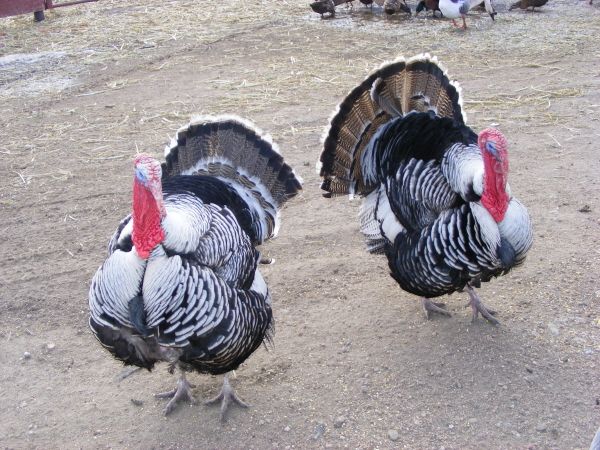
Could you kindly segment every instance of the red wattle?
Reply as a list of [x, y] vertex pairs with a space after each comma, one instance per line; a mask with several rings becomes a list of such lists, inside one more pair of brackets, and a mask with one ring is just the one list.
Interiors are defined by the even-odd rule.
[[501, 222], [504, 218], [507, 208], [508, 210], [509, 197], [506, 191], [506, 187], [508, 170], [508, 160], [506, 152], [502, 152], [502, 162], [498, 161], [486, 152], [484, 155], [484, 162], [485, 170], [483, 194], [481, 198], [481, 203], [488, 211], [497, 223]]
[[140, 257], [144, 259], [148, 258], [153, 249], [164, 240], [164, 230], [162, 229], [161, 222], [162, 217], [159, 205], [150, 190], [137, 180], [134, 181], [133, 194], [133, 231], [132, 240], [137, 252]]

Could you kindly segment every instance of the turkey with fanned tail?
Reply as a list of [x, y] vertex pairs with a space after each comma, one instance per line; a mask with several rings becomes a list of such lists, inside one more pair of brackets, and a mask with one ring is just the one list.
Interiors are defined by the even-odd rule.
[[[260, 254], [255, 247], [276, 235], [280, 222], [279, 212], [284, 203], [300, 191], [301, 181], [279, 153], [274, 143], [247, 121], [234, 116], [198, 117], [179, 130], [176, 138], [165, 150], [166, 162], [162, 164], [148, 155], [140, 154], [135, 157], [132, 214], [121, 221], [109, 244], [108, 257], [93, 278], [89, 291], [90, 327], [101, 344], [125, 364], [152, 369], [158, 361], [168, 362], [171, 372], [178, 368], [182, 374], [175, 390], [157, 396], [171, 399], [164, 410], [168, 414], [181, 399], [194, 400], [184, 372], [191, 371], [214, 374], [224, 374], [237, 368], [264, 342], [270, 340], [273, 327], [270, 293], [258, 269]], [[226, 374], [221, 394], [212, 401], [221, 403], [221, 420], [231, 401], [246, 406], [233, 392]]]
[[506, 273], [523, 262], [533, 240], [531, 222], [526, 209], [511, 193], [507, 180], [508, 172], [507, 141], [500, 131], [491, 127], [476, 134], [466, 125], [459, 84], [449, 79], [436, 59], [426, 54], [385, 64], [367, 78], [346, 97], [332, 117], [318, 165], [325, 197], [346, 194], [364, 196], [360, 214], [360, 227], [371, 253], [386, 253], [392, 276], [404, 290], [422, 297], [422, 306], [427, 318], [432, 311], [450, 316], [442, 303], [435, 303], [429, 299], [464, 289], [468, 291], [474, 319], [481, 313], [489, 322], [498, 323], [493, 311], [483, 305], [473, 288], [481, 282]]

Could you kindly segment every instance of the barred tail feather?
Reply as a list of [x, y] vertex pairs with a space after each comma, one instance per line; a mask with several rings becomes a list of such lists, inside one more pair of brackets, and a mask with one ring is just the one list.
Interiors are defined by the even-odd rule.
[[366, 195], [376, 187], [365, 180], [361, 164], [362, 156], [369, 143], [380, 127], [395, 117], [400, 117], [412, 111], [424, 112], [430, 110], [434, 111], [438, 116], [451, 118], [460, 123], [466, 123], [466, 117], [462, 109], [461, 89], [457, 82], [451, 81], [448, 75], [436, 58], [424, 53], [406, 60], [402, 58], [384, 64], [370, 75], [344, 99], [332, 116], [325, 136], [323, 149], [318, 166], [319, 172], [323, 179], [321, 187], [327, 193], [323, 196], [350, 194]]
[[231, 115], [221, 116], [202, 116], [193, 118], [191, 122], [178, 130], [177, 135], [165, 149], [165, 157], [166, 161], [163, 165], [163, 176], [168, 177], [176, 175], [207, 175], [216, 177], [232, 186], [265, 223], [260, 242], [276, 235], [279, 225], [278, 211], [286, 201], [297, 194], [301, 189], [302, 180], [284, 160], [278, 148], [271, 138], [245, 119]]

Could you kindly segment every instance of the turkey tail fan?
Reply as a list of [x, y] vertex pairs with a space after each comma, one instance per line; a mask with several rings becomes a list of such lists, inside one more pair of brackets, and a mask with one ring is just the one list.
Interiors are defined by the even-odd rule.
[[232, 115], [202, 116], [193, 118], [191, 122], [178, 130], [177, 135], [165, 149], [166, 163], [163, 163], [163, 178], [179, 175], [201, 175], [215, 177], [233, 187], [260, 219], [263, 226], [257, 241], [260, 243], [276, 235], [279, 227], [279, 210], [286, 201], [297, 194], [301, 189], [302, 180], [284, 160], [271, 138], [245, 119]]
[[318, 166], [320, 175], [323, 179], [321, 189], [327, 192], [323, 196], [350, 194], [366, 195], [375, 188], [366, 182], [362, 173], [361, 158], [368, 144], [379, 128], [393, 118], [402, 116], [412, 111], [423, 111], [431, 110], [441, 117], [448, 117], [465, 124], [466, 118], [462, 108], [461, 90], [459, 84], [451, 80], [436, 58], [422, 53], [407, 60], [400, 58], [392, 62], [388, 62], [372, 73], [344, 99], [332, 116], [325, 136], [323, 149]]

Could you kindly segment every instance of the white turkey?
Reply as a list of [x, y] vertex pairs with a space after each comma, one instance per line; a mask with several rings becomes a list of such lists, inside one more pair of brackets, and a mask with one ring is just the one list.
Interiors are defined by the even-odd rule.
[[507, 141], [498, 129], [488, 128], [476, 134], [466, 125], [459, 84], [451, 81], [435, 59], [426, 54], [385, 64], [369, 76], [345, 98], [331, 120], [318, 166], [325, 197], [346, 194], [363, 196], [359, 222], [370, 252], [386, 254], [392, 276], [404, 290], [422, 297], [422, 306], [427, 318], [432, 311], [450, 316], [442, 303], [435, 303], [429, 299], [465, 289], [469, 292], [474, 321], [480, 313], [493, 324], [498, 323], [493, 311], [485, 307], [473, 289], [481, 282], [503, 274], [522, 263], [532, 243], [532, 226], [526, 208], [512, 195], [507, 181], [508, 171]]
[[[186, 399], [194, 403], [190, 385], [185, 376], [186, 371], [216, 374], [224, 374], [237, 368], [265, 341], [270, 341], [273, 325], [270, 294], [258, 268], [261, 256], [255, 247], [276, 235], [280, 224], [279, 210], [286, 201], [298, 193], [301, 188], [300, 180], [286, 163], [271, 140], [247, 121], [233, 116], [206, 117], [196, 119], [178, 131], [176, 139], [165, 150], [166, 162], [162, 164], [148, 155], [140, 154], [135, 157], [132, 213], [121, 221], [108, 246], [108, 257], [93, 278], [89, 292], [90, 326], [100, 343], [122, 362], [151, 370], [158, 361], [168, 362], [171, 374], [176, 368], [182, 372], [175, 390], [156, 396], [170, 399], [164, 414], [171, 412], [178, 401]], [[242, 406], [247, 406], [235, 395], [226, 374], [221, 394], [210, 402], [221, 402], [221, 420], [232, 401]]]

